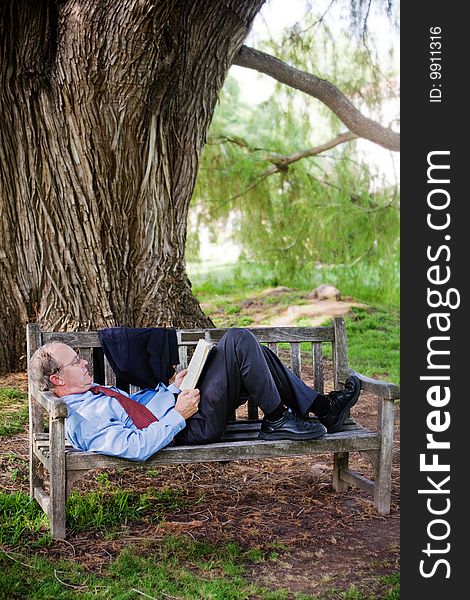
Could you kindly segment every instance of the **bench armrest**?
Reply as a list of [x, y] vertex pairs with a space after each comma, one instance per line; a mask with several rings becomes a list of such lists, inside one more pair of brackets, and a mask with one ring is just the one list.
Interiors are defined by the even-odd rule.
[[400, 398], [400, 387], [397, 385], [392, 383], [370, 378], [351, 369], [344, 373], [343, 371], [341, 379], [347, 379], [348, 376], [353, 374], [357, 376], [361, 383], [361, 389], [374, 394], [383, 399], [390, 400], [392, 401]]
[[68, 414], [67, 404], [60, 399], [51, 392], [45, 391], [36, 391], [34, 397], [39, 404], [49, 413], [52, 418], [66, 418]]

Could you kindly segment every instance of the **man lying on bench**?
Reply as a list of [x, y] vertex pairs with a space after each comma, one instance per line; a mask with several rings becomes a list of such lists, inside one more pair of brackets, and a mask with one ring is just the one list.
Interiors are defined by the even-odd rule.
[[[51, 390], [67, 404], [66, 435], [75, 448], [139, 461], [143, 461], [171, 443], [195, 445], [219, 441], [233, 412], [252, 396], [264, 413], [259, 438], [266, 440], [311, 440], [339, 430], [343, 424], [350, 408], [357, 402], [360, 392], [360, 382], [356, 376], [348, 377], [344, 389], [323, 395], [312, 389], [283, 365], [274, 353], [260, 344], [252, 333], [244, 329], [232, 328], [225, 333], [217, 345], [212, 348], [198, 383], [198, 390], [179, 390], [186, 371], [177, 373], [174, 383], [167, 386], [160, 382], [156, 388], [142, 390], [130, 396], [116, 388], [94, 385], [85, 360], [80, 358], [70, 346], [54, 341], [41, 346], [30, 359], [30, 375], [41, 390]], [[318, 421], [306, 419], [310, 412], [318, 417]]]

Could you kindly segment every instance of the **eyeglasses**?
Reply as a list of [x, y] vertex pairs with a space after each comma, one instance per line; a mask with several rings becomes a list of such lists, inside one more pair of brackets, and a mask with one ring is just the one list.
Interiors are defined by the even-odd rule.
[[68, 363], [62, 365], [56, 369], [55, 369], [53, 373], [56, 373], [64, 369], [65, 367], [70, 366], [79, 366], [82, 360], [79, 355], [79, 353], [77, 353], [74, 359]]

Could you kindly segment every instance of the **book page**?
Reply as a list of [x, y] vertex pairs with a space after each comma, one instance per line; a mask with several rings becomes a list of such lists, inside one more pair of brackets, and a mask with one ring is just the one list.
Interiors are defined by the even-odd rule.
[[195, 388], [204, 365], [210, 350], [214, 344], [201, 338], [198, 342], [192, 357], [188, 366], [188, 370], [181, 384], [181, 390], [191, 390]]

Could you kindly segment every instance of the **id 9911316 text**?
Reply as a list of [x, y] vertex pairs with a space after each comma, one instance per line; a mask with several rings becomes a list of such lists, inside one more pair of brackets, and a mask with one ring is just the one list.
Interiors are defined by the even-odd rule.
[[429, 77], [432, 83], [432, 86], [429, 92], [429, 101], [435, 103], [440, 103], [442, 100], [442, 64], [441, 60], [442, 56], [442, 44], [441, 27], [435, 26], [429, 29], [430, 34], [429, 39]]

